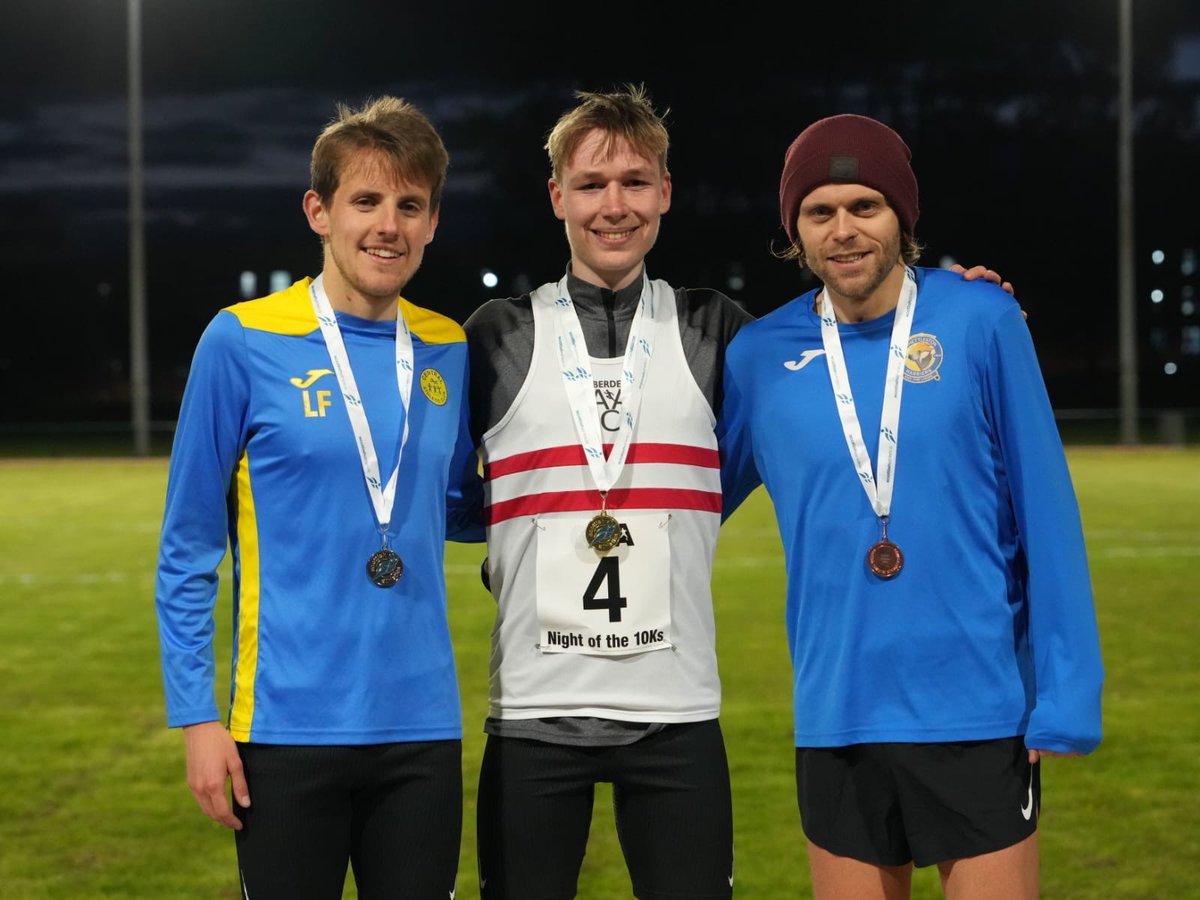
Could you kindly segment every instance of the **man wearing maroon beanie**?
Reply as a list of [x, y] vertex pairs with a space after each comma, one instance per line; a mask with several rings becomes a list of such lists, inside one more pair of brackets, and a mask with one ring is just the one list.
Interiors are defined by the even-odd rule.
[[1079, 512], [1061, 443], [1028, 328], [1016, 300], [994, 284], [965, 281], [953, 272], [917, 268], [918, 191], [908, 146], [891, 128], [868, 117], [838, 114], [802, 131], [786, 152], [780, 184], [781, 220], [792, 246], [784, 255], [810, 268], [823, 284], [741, 329], [726, 351], [725, 400], [718, 426], [726, 516], [761, 482], [772, 496], [787, 561], [787, 634], [792, 648], [797, 791], [816, 899], [909, 897], [913, 866], [938, 865], [946, 895], [967, 900], [996, 897], [1029, 900], [1038, 896], [1040, 757], [1086, 755], [1100, 743], [1103, 669]]
[[806, 128], [791, 144], [786, 154], [780, 188], [781, 217], [789, 239], [795, 240], [796, 219], [801, 200], [816, 187], [828, 183], [858, 183], [874, 188], [884, 194], [900, 221], [902, 233], [911, 236], [919, 214], [917, 182], [910, 165], [911, 154], [908, 147], [896, 132], [878, 121], [860, 115], [844, 114], [823, 119]]

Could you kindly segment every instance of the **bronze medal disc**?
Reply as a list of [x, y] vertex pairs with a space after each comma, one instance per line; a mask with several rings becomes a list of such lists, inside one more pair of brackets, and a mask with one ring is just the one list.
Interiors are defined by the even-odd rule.
[[367, 573], [373, 583], [379, 587], [386, 588], [395, 585], [403, 574], [403, 564], [399, 555], [390, 549], [384, 548], [373, 554], [367, 562]]
[[872, 572], [879, 577], [887, 579], [893, 578], [901, 571], [904, 561], [903, 554], [897, 545], [887, 540], [881, 540], [872, 546], [868, 552], [866, 561]]
[[619, 522], [607, 513], [601, 512], [592, 518], [585, 531], [585, 537], [588, 545], [598, 551], [606, 552], [616, 547], [621, 540], [621, 531]]

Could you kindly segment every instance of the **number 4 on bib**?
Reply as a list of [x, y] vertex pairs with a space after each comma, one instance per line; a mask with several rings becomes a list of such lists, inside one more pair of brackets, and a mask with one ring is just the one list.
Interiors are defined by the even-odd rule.
[[671, 647], [671, 627], [669, 515], [661, 511], [621, 511], [619, 517], [623, 531], [636, 540], [624, 540], [601, 557], [583, 540], [582, 515], [558, 515], [541, 517], [535, 522], [537, 547], [537, 601], [541, 652], [561, 652], [606, 656], [627, 655]]

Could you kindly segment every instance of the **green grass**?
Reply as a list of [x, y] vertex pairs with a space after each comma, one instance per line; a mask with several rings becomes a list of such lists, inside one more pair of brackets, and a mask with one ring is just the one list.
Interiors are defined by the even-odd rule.
[[[163, 459], [0, 461], [0, 789], [0, 896], [22, 900], [238, 898], [231, 834], [202, 817], [184, 783], [182, 735], [164, 727], [153, 599], [153, 573], [166, 469]], [[1107, 671], [1104, 744], [1090, 759], [1049, 761], [1045, 764], [1042, 829], [1043, 896], [1049, 900], [1200, 897], [1200, 765], [1196, 761], [1200, 738], [1200, 601], [1194, 572], [1200, 564], [1200, 451], [1071, 449], [1070, 458], [1085, 522]], [[789, 668], [782, 621], [783, 572], [770, 503], [760, 490], [722, 533], [714, 577], [725, 700], [722, 719], [732, 767], [735, 809], [737, 897], [771, 900], [811, 896], [793, 787]], [[492, 601], [477, 582], [480, 547], [449, 546], [447, 568], [464, 706], [465, 823], [458, 898], [477, 899], [473, 839], [475, 778], [482, 750]], [[631, 895], [613, 830], [609, 793], [602, 790], [581, 882], [580, 898], [622, 898]], [[914, 881], [914, 898], [940, 897], [935, 871], [921, 870]], [[223, 597], [217, 621], [225, 632], [228, 597]]]

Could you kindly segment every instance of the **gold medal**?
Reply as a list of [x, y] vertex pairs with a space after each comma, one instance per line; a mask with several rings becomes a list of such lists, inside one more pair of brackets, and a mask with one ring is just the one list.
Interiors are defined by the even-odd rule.
[[613, 517], [603, 511], [592, 518], [586, 527], [585, 536], [588, 545], [601, 552], [607, 552], [616, 547], [620, 541], [621, 536], [620, 523]]
[[591, 519], [585, 530], [585, 537], [587, 545], [600, 552], [608, 552], [617, 546], [621, 538], [621, 532], [620, 523], [612, 516], [608, 514], [606, 506], [607, 492], [601, 492], [602, 507], [600, 512]]
[[866, 559], [868, 565], [872, 572], [880, 578], [889, 579], [895, 577], [902, 569], [904, 560], [902, 552], [897, 545], [885, 539], [878, 542], [869, 549]]

